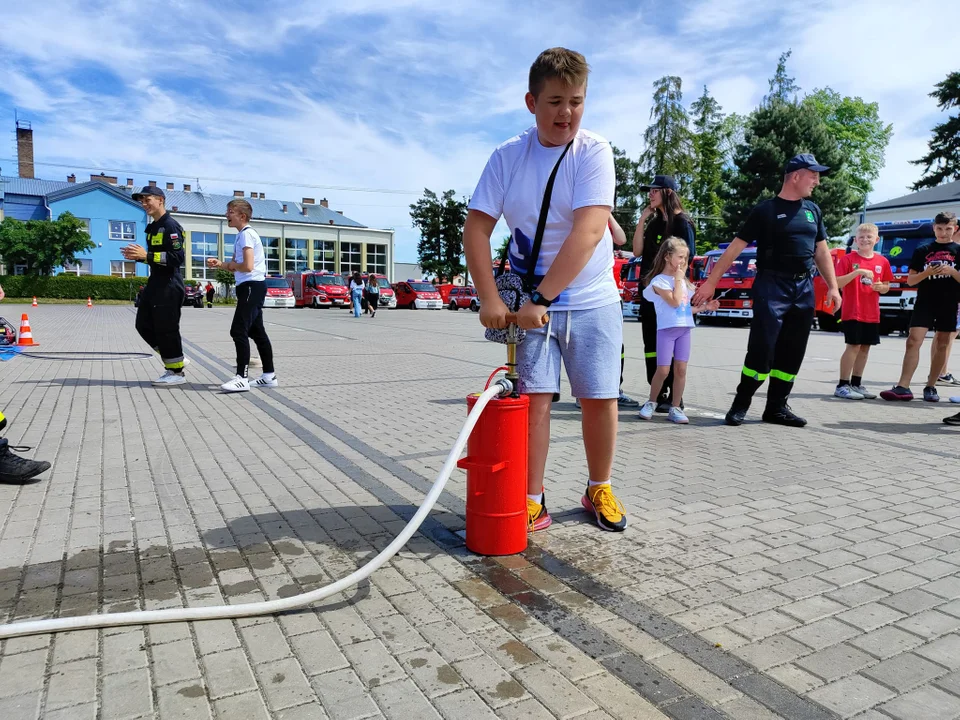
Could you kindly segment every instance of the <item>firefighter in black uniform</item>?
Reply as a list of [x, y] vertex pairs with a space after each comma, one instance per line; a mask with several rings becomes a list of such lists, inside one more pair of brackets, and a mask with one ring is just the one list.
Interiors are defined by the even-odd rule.
[[815, 262], [828, 288], [827, 305], [838, 310], [841, 301], [820, 208], [808, 198], [829, 168], [817, 163], [813, 155], [802, 154], [790, 159], [785, 168], [782, 189], [776, 197], [762, 202], [752, 209], [733, 241], [721, 257], [708, 278], [694, 294], [693, 305], [713, 299], [718, 281], [748, 244], [755, 243], [757, 248], [757, 275], [753, 288], [753, 314], [746, 357], [735, 399], [724, 420], [728, 425], [739, 426], [744, 420], [754, 394], [769, 376], [770, 381], [763, 421], [793, 427], [803, 427], [807, 421], [792, 412], [787, 401], [803, 359], [814, 315], [813, 266]]
[[185, 256], [183, 227], [165, 210], [165, 195], [159, 187], [147, 186], [131, 197], [139, 201], [152, 221], [146, 227], [147, 249], [132, 243], [121, 251], [127, 260], [146, 262], [150, 267], [150, 276], [143, 291], [137, 311], [136, 328], [141, 337], [160, 355], [166, 372], [152, 383], [159, 386], [178, 385], [186, 382], [184, 371], [185, 360], [183, 354], [179, 325], [185, 290], [181, 270]]
[[[634, 255], [641, 258], [641, 278], [638, 289], [642, 292], [644, 280], [653, 267], [654, 260], [663, 241], [670, 237], [677, 237], [687, 242], [689, 250], [689, 260], [691, 264], [696, 253], [694, 228], [681, 204], [678, 194], [678, 185], [673, 177], [666, 175], [655, 175], [653, 184], [641, 186], [641, 190], [649, 191], [649, 203], [642, 213], [634, 236], [633, 247]], [[647, 380], [650, 384], [657, 369], [656, 349], [657, 341], [657, 317], [654, 304], [638, 294]], [[657, 400], [657, 412], [665, 413], [669, 411], [673, 380], [672, 368]]]

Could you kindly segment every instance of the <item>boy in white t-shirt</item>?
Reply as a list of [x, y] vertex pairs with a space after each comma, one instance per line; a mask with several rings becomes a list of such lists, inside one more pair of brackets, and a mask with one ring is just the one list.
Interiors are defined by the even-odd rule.
[[[231, 328], [231, 336], [234, 340], [237, 354], [237, 375], [220, 386], [226, 393], [247, 392], [252, 387], [267, 388], [278, 387], [278, 382], [274, 370], [272, 346], [264, 327], [262, 308], [266, 294], [266, 266], [264, 249], [259, 235], [249, 224], [253, 211], [249, 202], [238, 197], [228, 202], [226, 214], [228, 225], [237, 231], [232, 260], [222, 262], [214, 258], [207, 259], [207, 265], [211, 268], [221, 268], [234, 272], [236, 281], [235, 292], [237, 303]], [[251, 384], [248, 378], [251, 337], [256, 344], [263, 366], [263, 374]]]
[[622, 319], [619, 294], [612, 274], [613, 263], [612, 244], [607, 224], [613, 204], [615, 180], [612, 148], [606, 140], [581, 128], [589, 68], [583, 55], [560, 47], [542, 52], [530, 69], [526, 106], [536, 119], [535, 126], [499, 146], [490, 157], [471, 200], [464, 231], [465, 254], [481, 300], [480, 321], [487, 328], [505, 328], [508, 308], [500, 299], [493, 276], [490, 237], [501, 215], [512, 231], [509, 253], [510, 271], [526, 277], [546, 184], [560, 158], [530, 299], [518, 311], [518, 325], [528, 330], [525, 341], [518, 347], [519, 390], [530, 398], [528, 469], [528, 523], [531, 531], [547, 528], [551, 522], [543, 496], [543, 478], [549, 445], [551, 398], [559, 389], [561, 357], [574, 395], [581, 400], [583, 434], [590, 479], [581, 502], [604, 530], [623, 531], [627, 523], [625, 510], [610, 488], [618, 419], [619, 373], [618, 350], [622, 343]]

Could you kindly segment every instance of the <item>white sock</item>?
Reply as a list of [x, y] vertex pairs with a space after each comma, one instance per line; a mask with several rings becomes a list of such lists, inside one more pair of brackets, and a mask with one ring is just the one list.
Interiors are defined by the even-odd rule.
[[588, 483], [589, 487], [594, 487], [602, 485], [609, 485], [611, 481], [603, 481], [597, 482], [590, 480]]
[[268, 380], [273, 380], [275, 376], [275, 372], [271, 372], [269, 373], [264, 372], [262, 375], [263, 379]]
[[541, 505], [543, 504], [543, 491], [539, 494], [535, 495], [527, 494], [527, 498]]

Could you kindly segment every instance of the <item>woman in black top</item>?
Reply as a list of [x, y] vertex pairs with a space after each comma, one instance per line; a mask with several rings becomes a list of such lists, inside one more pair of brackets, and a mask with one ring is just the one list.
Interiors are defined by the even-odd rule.
[[[652, 184], [641, 186], [641, 190], [649, 191], [649, 202], [642, 212], [634, 237], [633, 251], [635, 256], [641, 258], [641, 277], [645, 277], [653, 267], [653, 263], [662, 242], [670, 237], [678, 237], [688, 244], [691, 261], [696, 255], [694, 228], [683, 208], [678, 193], [678, 185], [672, 176], [656, 175]], [[639, 300], [647, 379], [650, 383], [656, 370], [656, 351], [657, 323], [654, 305], [641, 296]], [[664, 382], [658, 401], [657, 412], [668, 412], [673, 382], [673, 370]]]

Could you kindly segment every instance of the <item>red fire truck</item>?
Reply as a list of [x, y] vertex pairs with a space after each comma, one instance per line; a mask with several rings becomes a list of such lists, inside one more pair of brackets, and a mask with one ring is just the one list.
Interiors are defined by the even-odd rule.
[[346, 307], [350, 305], [349, 292], [343, 280], [339, 275], [325, 271], [303, 271], [301, 272], [288, 272], [285, 277], [293, 290], [296, 307], [326, 308], [333, 307]]
[[[757, 272], [756, 263], [756, 246], [749, 246], [744, 249], [725, 274], [718, 281], [714, 297], [720, 301], [720, 308], [715, 311], [700, 312], [699, 317], [702, 322], [717, 318], [721, 318], [748, 325], [753, 316], [753, 308], [752, 291]], [[706, 253], [706, 263], [703, 269], [703, 278], [708, 277], [729, 243], [721, 243], [717, 249]]]
[[[621, 298], [623, 305], [623, 316], [635, 318], [640, 322], [639, 305], [641, 258], [632, 258], [620, 267], [619, 283]], [[707, 256], [696, 256], [689, 268], [689, 280], [698, 285], [705, 277], [704, 272]]]

